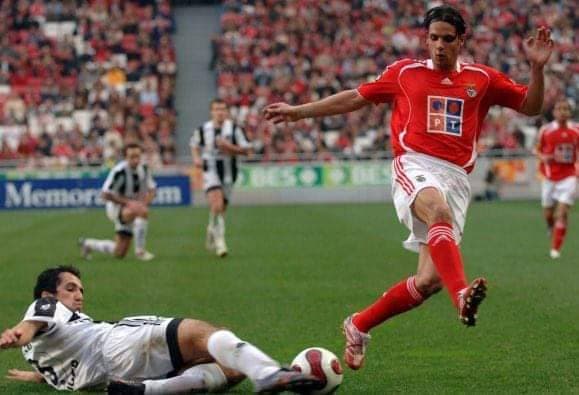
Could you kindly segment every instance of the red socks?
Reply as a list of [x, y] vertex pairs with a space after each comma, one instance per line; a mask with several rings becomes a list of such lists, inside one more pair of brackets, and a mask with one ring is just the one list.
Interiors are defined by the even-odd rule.
[[424, 298], [416, 288], [414, 276], [398, 283], [392, 287], [386, 292], [373, 304], [353, 317], [353, 324], [362, 332], [367, 333], [374, 327], [394, 316], [412, 309], [420, 305]]
[[556, 222], [553, 231], [551, 248], [555, 250], [560, 251], [562, 245], [564, 240], [567, 228], [565, 223], [561, 222]]
[[458, 292], [467, 286], [462, 260], [459, 248], [455, 241], [452, 225], [444, 222], [440, 222], [432, 225], [429, 230], [428, 235], [428, 247], [432, 260], [445, 287], [446, 287], [455, 306], [458, 306]]

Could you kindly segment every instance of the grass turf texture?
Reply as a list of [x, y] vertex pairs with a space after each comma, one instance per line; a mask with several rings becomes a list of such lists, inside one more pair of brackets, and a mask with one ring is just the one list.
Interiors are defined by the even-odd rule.
[[[1, 329], [18, 322], [31, 300], [32, 288], [38, 271], [51, 264], [74, 263], [80, 267], [86, 292], [85, 311], [95, 319], [115, 320], [125, 316], [144, 314], [193, 317], [231, 328], [238, 336], [251, 342], [286, 364], [301, 350], [310, 346], [323, 346], [342, 356], [343, 340], [340, 327], [345, 316], [371, 303], [392, 284], [415, 272], [416, 256], [400, 247], [406, 231], [397, 221], [391, 205], [318, 205], [298, 206], [231, 208], [226, 226], [231, 256], [221, 260], [206, 252], [203, 247], [207, 213], [204, 209], [156, 209], [152, 213], [148, 245], [158, 258], [146, 264], [130, 258], [121, 261], [96, 255], [89, 263], [78, 259], [77, 236], [110, 237], [113, 229], [102, 210], [0, 213], [0, 237], [2, 241], [0, 295], [2, 302]], [[434, 393], [564, 393], [579, 392], [576, 367], [579, 360], [579, 264], [579, 214], [576, 210], [570, 217], [571, 224], [561, 260], [553, 261], [548, 258], [549, 244], [537, 202], [474, 203], [470, 210], [463, 247], [468, 276], [483, 275], [489, 279], [489, 291], [475, 328], [461, 326], [445, 292], [440, 293], [415, 310], [374, 329], [365, 368], [357, 372], [346, 370], [340, 394], [383, 394], [389, 392]], [[0, 394], [53, 393], [48, 386], [11, 382], [3, 377], [10, 367], [29, 369], [18, 350], [0, 351]], [[250, 393], [251, 385], [245, 381], [232, 392]]]

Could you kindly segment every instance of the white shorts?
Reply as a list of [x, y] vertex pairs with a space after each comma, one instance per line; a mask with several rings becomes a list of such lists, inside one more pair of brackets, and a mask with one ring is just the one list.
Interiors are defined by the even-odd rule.
[[558, 181], [552, 181], [545, 179], [542, 184], [542, 194], [541, 203], [543, 207], [553, 207], [558, 202], [570, 205], [574, 205], [574, 197], [577, 185], [577, 176], [571, 176]]
[[103, 358], [109, 378], [113, 380], [128, 380], [141, 381], [147, 379], [163, 378], [180, 370], [184, 365], [178, 345], [177, 329], [181, 319], [166, 318], [153, 316], [127, 317], [115, 324], [103, 345]]
[[233, 184], [229, 183], [222, 182], [217, 172], [213, 171], [204, 171], [203, 174], [204, 190], [206, 193], [214, 189], [221, 189], [223, 193], [226, 202], [230, 200]]
[[410, 235], [403, 243], [405, 248], [418, 253], [420, 244], [427, 244], [428, 226], [413, 214], [411, 207], [419, 191], [425, 188], [431, 187], [435, 188], [441, 192], [450, 208], [453, 218], [453, 226], [455, 239], [458, 245], [461, 240], [465, 224], [467, 211], [470, 200], [470, 186], [465, 170], [451, 163], [418, 153], [407, 153], [396, 158], [392, 162], [392, 195], [398, 218], [410, 231]]
[[122, 222], [121, 218], [121, 214], [122, 206], [118, 204], [111, 202], [106, 202], [106, 212], [107, 216], [114, 224], [115, 228], [115, 232], [129, 236], [133, 236], [133, 223], [126, 223]]

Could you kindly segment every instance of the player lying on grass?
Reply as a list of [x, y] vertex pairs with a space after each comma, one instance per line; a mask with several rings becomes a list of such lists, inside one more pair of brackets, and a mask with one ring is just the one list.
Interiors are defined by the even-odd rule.
[[7, 373], [9, 379], [31, 382], [46, 383], [59, 390], [75, 390], [108, 387], [108, 394], [174, 394], [195, 391], [216, 391], [236, 385], [246, 376], [251, 380], [256, 392], [274, 393], [288, 390], [298, 392], [311, 390], [320, 384], [318, 379], [285, 368], [251, 344], [236, 337], [231, 331], [217, 328], [208, 323], [193, 319], [164, 318], [153, 316], [128, 317], [114, 323], [95, 321], [83, 313], [84, 289], [78, 269], [70, 265], [47, 269], [39, 275], [34, 290], [34, 299], [21, 322], [12, 328], [5, 330], [0, 337], [0, 349], [21, 347], [25, 360], [33, 366], [35, 371], [21, 371], [13, 368]]

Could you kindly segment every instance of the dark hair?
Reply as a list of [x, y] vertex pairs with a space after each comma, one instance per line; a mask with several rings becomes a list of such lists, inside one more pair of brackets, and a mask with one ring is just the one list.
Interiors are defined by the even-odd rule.
[[139, 144], [135, 142], [132, 142], [125, 144], [123, 148], [123, 153], [126, 157], [126, 155], [129, 149], [137, 148], [141, 150], [141, 151], [143, 150], [140, 144]]
[[466, 24], [462, 16], [458, 10], [452, 7], [447, 5], [435, 7], [427, 11], [424, 22], [424, 27], [428, 30], [431, 23], [436, 22], [445, 22], [455, 27], [457, 34], [461, 35], [465, 34], [466, 30]]
[[81, 275], [79, 269], [73, 266], [61, 265], [54, 268], [49, 268], [45, 270], [37, 276], [37, 281], [33, 292], [33, 296], [35, 300], [40, 298], [43, 291], [46, 291], [55, 294], [58, 286], [60, 283], [60, 273], [70, 273], [74, 275], [80, 279]]
[[226, 104], [225, 100], [219, 98], [215, 98], [211, 100], [210, 105], [210, 109], [212, 108], [214, 104], [225, 104], [227, 108], [228, 107], [227, 102]]

